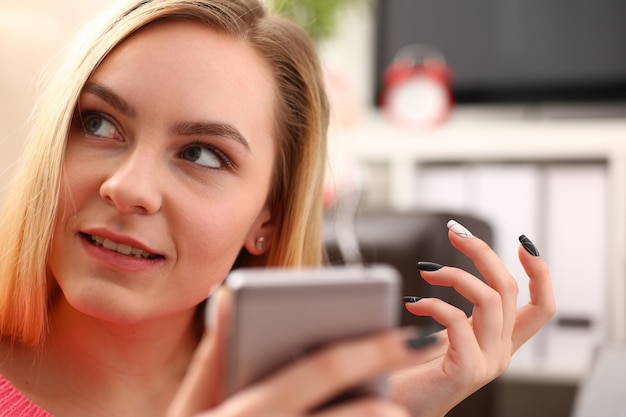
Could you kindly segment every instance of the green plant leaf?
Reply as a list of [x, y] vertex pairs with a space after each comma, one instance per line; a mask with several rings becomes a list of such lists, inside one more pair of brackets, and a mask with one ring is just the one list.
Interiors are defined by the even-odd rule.
[[366, 0], [274, 0], [271, 5], [273, 11], [290, 18], [295, 21], [303, 27], [315, 41], [327, 38], [333, 35], [336, 29], [340, 10], [345, 7], [369, 2]]

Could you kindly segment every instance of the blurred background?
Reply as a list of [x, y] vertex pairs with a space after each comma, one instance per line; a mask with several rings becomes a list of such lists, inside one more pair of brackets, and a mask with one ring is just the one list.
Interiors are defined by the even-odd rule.
[[[509, 371], [495, 382], [477, 410], [464, 412], [468, 416], [570, 416], [578, 389], [592, 368], [599, 347], [624, 345], [626, 338], [626, 24], [626, 2], [619, 0], [477, 0], [471, 2], [416, 0], [276, 0], [271, 5], [300, 21], [314, 37], [323, 61], [333, 108], [326, 203], [328, 211], [408, 213], [424, 211], [470, 215], [486, 221], [492, 229], [492, 244], [520, 283], [521, 304], [528, 302], [527, 279], [517, 260], [517, 236], [528, 234], [551, 266], [558, 306], [557, 315], [543, 331], [515, 355]], [[0, 13], [0, 186], [6, 184], [20, 149], [37, 90], [35, 79], [46, 63], [81, 25], [111, 2], [102, 0], [1, 0]]]

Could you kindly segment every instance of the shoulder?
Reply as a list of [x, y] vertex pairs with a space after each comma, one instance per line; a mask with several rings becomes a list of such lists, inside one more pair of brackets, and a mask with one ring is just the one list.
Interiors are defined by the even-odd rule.
[[16, 388], [0, 373], [0, 417], [52, 417], [52, 415], [41, 408], [27, 398]]

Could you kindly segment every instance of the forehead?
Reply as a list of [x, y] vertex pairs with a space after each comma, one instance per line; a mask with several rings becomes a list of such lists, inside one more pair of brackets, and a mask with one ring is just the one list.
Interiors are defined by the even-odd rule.
[[90, 81], [103, 83], [113, 90], [122, 92], [132, 100], [148, 99], [155, 110], [175, 109], [180, 113], [184, 112], [193, 117], [225, 117], [230, 122], [245, 127], [251, 123], [262, 124], [267, 131], [272, 131], [276, 88], [273, 74], [266, 59], [244, 39], [220, 32], [204, 23], [188, 20], [163, 20], [148, 25], [134, 33], [112, 50], [90, 77]]
[[[130, 49], [135, 48], [139, 43], [141, 49], [152, 51], [158, 51], [163, 58], [181, 59], [187, 57], [204, 58], [205, 63], [221, 59], [225, 62], [242, 63], [246, 60], [248, 64], [254, 63], [254, 67], [248, 69], [256, 71], [266, 71], [269, 76], [269, 69], [265, 60], [244, 37], [229, 33], [196, 20], [179, 18], [164, 18], [159, 20], [149, 23], [130, 34], [127, 38], [121, 41], [104, 60], [108, 60], [111, 56], [123, 53], [128, 54]], [[197, 55], [190, 55], [191, 50], [198, 51]]]

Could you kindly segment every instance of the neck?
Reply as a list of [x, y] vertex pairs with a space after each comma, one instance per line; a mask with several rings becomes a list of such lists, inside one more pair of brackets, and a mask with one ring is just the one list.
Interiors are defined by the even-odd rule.
[[[31, 350], [30, 360], [23, 361], [18, 374], [30, 380], [15, 381], [17, 388], [37, 387], [36, 391], [23, 390], [33, 399], [59, 415], [86, 414], [121, 415], [161, 414], [181, 382], [198, 341], [194, 324], [195, 312], [191, 310], [137, 324], [123, 324], [106, 322], [83, 314], [73, 309], [62, 297], [51, 311], [50, 330], [42, 351]], [[67, 398], [72, 400], [71, 406], [77, 411], [67, 412]]]

